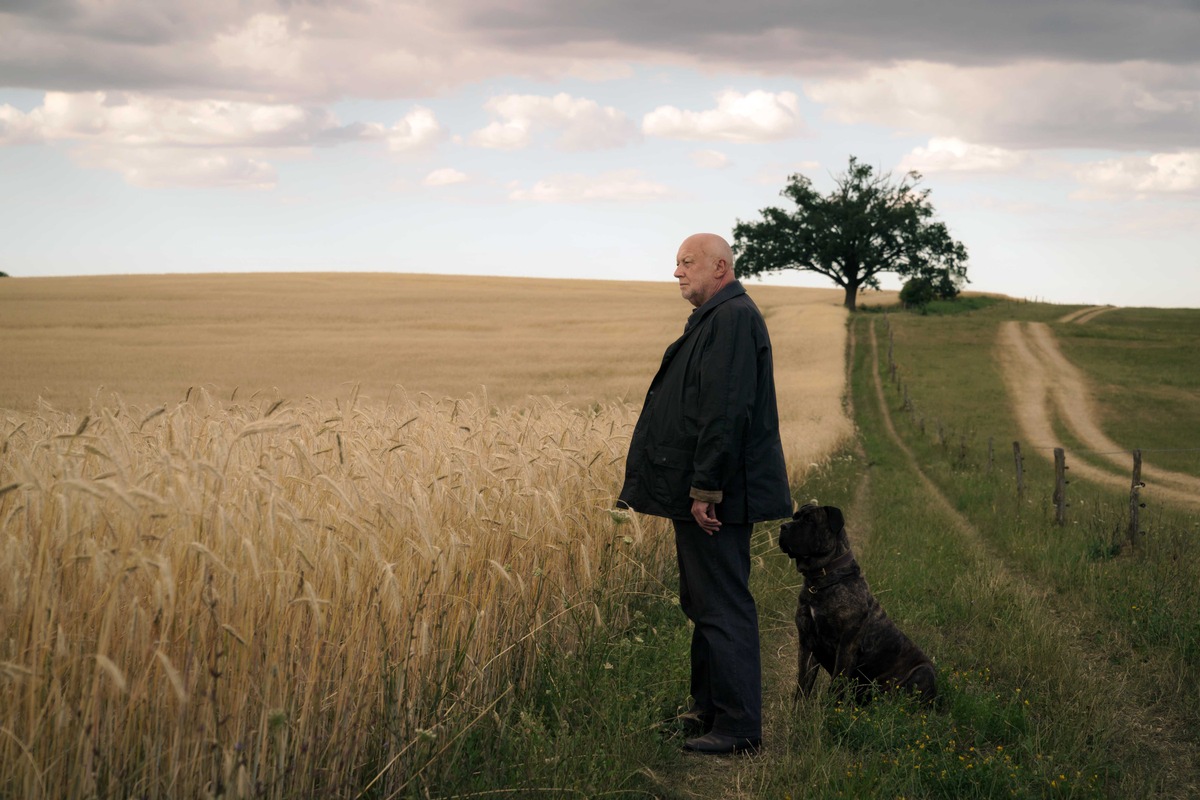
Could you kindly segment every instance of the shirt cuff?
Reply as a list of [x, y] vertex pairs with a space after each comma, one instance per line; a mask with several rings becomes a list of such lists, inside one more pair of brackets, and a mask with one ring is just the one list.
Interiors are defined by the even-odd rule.
[[720, 490], [703, 490], [693, 487], [690, 490], [689, 496], [694, 500], [706, 503], [718, 504], [722, 502], [724, 493]]

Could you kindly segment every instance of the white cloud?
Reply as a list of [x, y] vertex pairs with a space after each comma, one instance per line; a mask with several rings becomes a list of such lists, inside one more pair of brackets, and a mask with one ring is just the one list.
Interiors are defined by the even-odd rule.
[[532, 140], [532, 123], [524, 118], [502, 121], [496, 121], [473, 133], [469, 138], [469, 143], [475, 146], [491, 149], [508, 150], [520, 149], [528, 146]]
[[31, 143], [43, 141], [44, 137], [39, 125], [27, 114], [9, 105], [0, 105], [0, 146]]
[[414, 108], [389, 130], [386, 137], [389, 149], [395, 152], [406, 152], [430, 149], [445, 137], [445, 133], [431, 110], [419, 106]]
[[759, 142], [772, 141], [799, 136], [805, 132], [805, 125], [801, 115], [797, 96], [791, 92], [774, 93], [758, 90], [745, 94], [730, 90], [718, 93], [716, 108], [698, 112], [679, 109], [673, 106], [660, 106], [643, 117], [642, 129], [647, 136], [688, 140], [718, 140], [734, 142]]
[[915, 170], [924, 173], [953, 172], [984, 173], [1008, 171], [1020, 165], [1026, 159], [1023, 154], [997, 147], [969, 143], [953, 137], [933, 137], [925, 147], [917, 147], [903, 158], [898, 166], [901, 171]]
[[464, 183], [469, 180], [468, 176], [464, 173], [454, 168], [442, 168], [431, 171], [423, 180], [422, 184], [428, 187], [440, 187]]
[[550, 97], [531, 95], [504, 95], [491, 98], [484, 107], [496, 120], [472, 134], [469, 140], [472, 145], [486, 148], [512, 150], [530, 146], [535, 134], [542, 131], [557, 131], [556, 145], [563, 150], [591, 150], [624, 146], [638, 137], [636, 126], [620, 111], [612, 107], [602, 107], [593, 100], [573, 97], [564, 92]]
[[806, 92], [810, 98], [828, 106], [835, 120], [851, 124], [883, 121], [917, 131], [951, 131], [958, 134], [958, 127], [954, 123], [956, 111], [976, 113], [981, 100], [985, 105], [1004, 102], [1003, 92], [996, 92], [996, 99], [978, 98], [977, 85], [982, 82], [980, 76], [971, 76], [968, 69], [952, 69], [945, 65], [920, 62], [906, 62], [895, 66], [874, 68], [857, 77], [816, 81], [807, 85]]
[[183, 100], [139, 94], [97, 92], [75, 93], [48, 92], [40, 106], [25, 114], [9, 107], [0, 119], [29, 136], [45, 140], [77, 140], [119, 146], [153, 147], [158, 146], [223, 147], [291, 147], [379, 137], [378, 131], [370, 126], [342, 126], [328, 110], [289, 104], [265, 104], [215, 100]]
[[32, 142], [57, 142], [74, 146], [70, 153], [84, 166], [116, 170], [136, 186], [186, 185], [272, 187], [277, 182], [276, 169], [262, 159], [265, 152], [293, 155], [318, 146], [360, 141], [385, 141], [392, 151], [428, 150], [444, 136], [432, 112], [417, 106], [389, 130], [379, 123], [342, 125], [328, 109], [294, 104], [268, 104], [215, 99], [181, 99], [126, 92], [48, 92], [41, 105], [25, 113], [8, 105], [0, 106], [0, 146]]
[[10, 106], [0, 106], [0, 145], [40, 142], [57, 142], [77, 145], [70, 153], [82, 166], [116, 170], [135, 186], [248, 186], [265, 189], [276, 185], [276, 169], [264, 161], [264, 154], [291, 156], [318, 146], [384, 140], [391, 151], [428, 150], [445, 135], [431, 109], [415, 107], [390, 129], [377, 123], [342, 125], [328, 109], [289, 103], [257, 103], [223, 100], [187, 100], [126, 92], [47, 92], [41, 105], [26, 113]]
[[[270, 77], [277, 81], [294, 81], [302, 77], [306, 45], [303, 36], [294, 35], [287, 16], [261, 13], [250, 16], [237, 30], [218, 33], [211, 45], [211, 51], [217, 62], [228, 71]], [[308, 29], [308, 25], [299, 25], [302, 31]]]
[[719, 151], [708, 149], [693, 151], [689, 156], [693, 163], [698, 167], [705, 169], [722, 169], [729, 166], [731, 162], [727, 155]]
[[553, 176], [537, 182], [528, 189], [522, 189], [518, 184], [511, 189], [509, 197], [514, 200], [550, 203], [613, 202], [632, 202], [662, 199], [670, 193], [667, 187], [643, 177], [639, 171], [630, 169], [615, 171], [594, 176], [579, 174], [562, 174]]
[[1076, 171], [1076, 175], [1085, 188], [1077, 196], [1087, 199], [1109, 199], [1125, 197], [1143, 198], [1153, 195], [1200, 195], [1200, 150], [1170, 153], [1158, 153], [1147, 156], [1130, 156], [1085, 164]]
[[82, 166], [117, 171], [129, 184], [147, 188], [158, 188], [171, 186], [252, 189], [274, 189], [277, 183], [277, 171], [271, 164], [243, 154], [206, 151], [187, 148], [130, 148], [114, 149], [86, 146], [76, 152], [76, 159]]
[[807, 84], [808, 97], [827, 106], [833, 119], [848, 124], [868, 123], [894, 127], [905, 131], [1015, 148], [1101, 147], [1106, 148], [1167, 148], [1195, 144], [1195, 131], [1200, 128], [1200, 69], [1142, 62], [1102, 64], [1029, 61], [993, 66], [965, 66], [912, 61], [873, 69], [853, 78], [829, 79]]

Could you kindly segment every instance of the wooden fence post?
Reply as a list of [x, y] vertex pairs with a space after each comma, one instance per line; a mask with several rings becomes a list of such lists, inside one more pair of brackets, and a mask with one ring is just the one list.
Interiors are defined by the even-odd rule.
[[994, 437], [988, 437], [987, 462], [987, 471], [989, 474], [993, 472], [994, 450]]
[[1024, 489], [1023, 472], [1023, 461], [1020, 449], [1019, 441], [1013, 441], [1013, 450], [1015, 465], [1018, 498], [1022, 498]]
[[1060, 526], [1065, 525], [1066, 491], [1065, 466], [1065, 452], [1063, 448], [1054, 448], [1055, 472], [1055, 488], [1053, 498], [1056, 511], [1056, 523]]
[[1133, 469], [1130, 496], [1129, 517], [1129, 525], [1127, 535], [1130, 545], [1136, 545], [1139, 532], [1139, 513], [1142, 506], [1140, 499], [1140, 489], [1145, 486], [1141, 479], [1142, 455], [1140, 449], [1134, 449], [1133, 454]]

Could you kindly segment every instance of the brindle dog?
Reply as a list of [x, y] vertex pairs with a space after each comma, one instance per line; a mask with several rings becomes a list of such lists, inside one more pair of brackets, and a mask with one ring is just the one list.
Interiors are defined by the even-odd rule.
[[797, 697], [811, 694], [820, 666], [830, 673], [836, 687], [844, 685], [838, 678], [844, 678], [858, 703], [868, 702], [872, 686], [886, 690], [900, 689], [919, 694], [924, 701], [932, 701], [936, 695], [935, 670], [928, 657], [892, 622], [872, 594], [850, 547], [841, 510], [834, 507], [808, 504], [796, 511], [792, 520], [780, 528], [779, 547], [796, 562], [797, 570], [804, 575], [796, 616], [799, 644]]

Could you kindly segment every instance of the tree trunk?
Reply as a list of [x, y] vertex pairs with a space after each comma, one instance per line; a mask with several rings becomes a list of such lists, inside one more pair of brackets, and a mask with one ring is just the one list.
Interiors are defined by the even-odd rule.
[[852, 312], [856, 311], [856, 305], [858, 286], [857, 284], [844, 284], [845, 297], [844, 302], [844, 306], [848, 311]]

